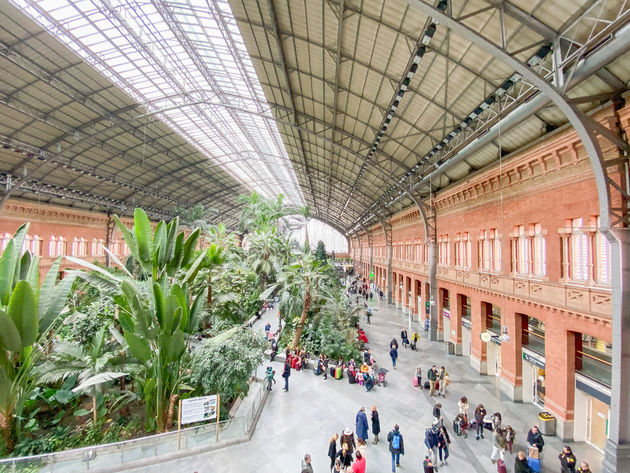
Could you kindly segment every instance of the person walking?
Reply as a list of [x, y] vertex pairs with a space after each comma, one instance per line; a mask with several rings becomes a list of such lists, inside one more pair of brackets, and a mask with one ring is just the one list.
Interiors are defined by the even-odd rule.
[[395, 473], [396, 471], [396, 467], [400, 467], [400, 456], [404, 454], [404, 442], [403, 437], [397, 424], [394, 424], [392, 432], [391, 430], [388, 434], [387, 440], [389, 444], [389, 450], [391, 454], [392, 462], [392, 472]]
[[441, 413], [441, 409], [442, 407], [441, 403], [436, 403], [433, 408], [434, 424], [438, 426], [438, 428], [442, 426], [443, 426], [443, 417]]
[[576, 463], [576, 459], [572, 451], [571, 447], [565, 446], [561, 452], [558, 457], [560, 461], [561, 467], [561, 473], [575, 473]]
[[371, 322], [370, 320], [372, 315], [372, 308], [370, 307], [369, 306], [366, 312], [367, 322], [367, 324], [371, 324]]
[[539, 453], [542, 453], [544, 445], [544, 440], [537, 426], [533, 426], [528, 432], [527, 439], [527, 445], [538, 448]]
[[484, 408], [483, 404], [479, 404], [475, 410], [474, 415], [476, 426], [476, 440], [483, 439], [484, 438], [483, 434], [484, 428], [484, 419], [487, 413], [486, 409]]
[[515, 440], [516, 433], [510, 425], [509, 424], [506, 428], [506, 441], [510, 454], [512, 454], [512, 447]]
[[378, 435], [380, 432], [380, 425], [379, 414], [377, 410], [376, 406], [372, 406], [371, 411], [372, 432], [374, 437], [373, 444], [377, 444], [378, 442]]
[[390, 343], [390, 349], [393, 348], [394, 348], [398, 349], [399, 347], [397, 340], [394, 338], [393, 338]]
[[417, 331], [414, 330], [411, 337], [411, 349], [415, 351], [417, 351], [417, 344], [420, 339], [420, 337]]
[[429, 382], [430, 388], [430, 393], [429, 391], [430, 396], [434, 396], [435, 394], [435, 387], [437, 376], [436, 370], [436, 366], [434, 364], [431, 369], [427, 372], [427, 378]]
[[331, 462], [331, 470], [334, 466], [336, 457], [337, 457], [337, 441], [339, 437], [337, 433], [335, 433], [331, 438], [329, 444], [328, 457], [330, 458]]
[[361, 407], [356, 416], [355, 422], [356, 426], [356, 432], [357, 438], [363, 440], [364, 442], [367, 441], [368, 435], [368, 424], [367, 417], [365, 413], [365, 408]]
[[334, 464], [332, 468], [331, 473], [343, 473], [344, 470], [343, 469], [342, 464], [339, 458], [338, 458], [334, 460]]
[[408, 334], [406, 329], [403, 329], [401, 332], [401, 342], [404, 348], [406, 349], [407, 347], [408, 344], [409, 346]]
[[266, 370], [265, 376], [266, 384], [266, 388], [270, 393], [272, 390], [272, 385], [276, 382], [275, 379], [275, 372], [271, 366], [268, 366]]
[[390, 355], [394, 369], [396, 369], [396, 363], [398, 356], [398, 352], [396, 347], [392, 347], [390, 350]]
[[313, 473], [313, 469], [311, 463], [311, 455], [307, 453], [306, 455], [305, 453], [304, 459], [301, 464], [302, 468], [301, 472], [304, 473]]
[[529, 466], [526, 455], [524, 451], [519, 451], [515, 458], [515, 462], [514, 473], [535, 473], [533, 469]]
[[449, 456], [449, 446], [451, 442], [449, 435], [445, 426], [439, 427], [438, 436], [438, 449], [440, 462], [440, 466], [447, 465], [447, 459]]
[[441, 367], [438, 374], [439, 384], [439, 390], [438, 395], [443, 395], [441, 396], [445, 398], [446, 388], [449, 378], [448, 373], [443, 365]]
[[460, 427], [465, 438], [467, 438], [467, 432], [466, 432], [469, 423], [468, 418], [468, 414], [469, 406], [468, 401], [466, 396], [462, 396], [458, 402], [458, 407], [460, 416]]
[[284, 392], [288, 392], [289, 388], [289, 379], [291, 371], [291, 367], [290, 362], [288, 359], [285, 362], [282, 375], [285, 381], [285, 386], [283, 390]]
[[436, 465], [438, 461], [438, 452], [439, 432], [436, 426], [433, 425], [425, 430], [425, 436], [424, 443], [427, 449], [427, 454], [432, 460], [434, 465]]
[[505, 461], [504, 454], [507, 445], [506, 438], [504, 430], [499, 428], [494, 431], [493, 436], [492, 449], [491, 460], [493, 465], [496, 464], [497, 457], [500, 457], [501, 461]]

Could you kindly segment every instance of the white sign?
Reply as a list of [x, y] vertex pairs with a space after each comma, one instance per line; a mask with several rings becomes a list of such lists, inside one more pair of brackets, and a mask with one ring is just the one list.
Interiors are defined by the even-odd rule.
[[449, 318], [450, 318], [450, 310], [445, 308], [443, 308], [443, 316]]
[[217, 415], [217, 395], [208, 396], [186, 399], [182, 400], [181, 409], [181, 423], [186, 424], [216, 419]]

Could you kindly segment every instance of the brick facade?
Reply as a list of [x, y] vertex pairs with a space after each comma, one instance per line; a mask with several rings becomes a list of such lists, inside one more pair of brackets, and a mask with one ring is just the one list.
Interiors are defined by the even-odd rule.
[[[484, 375], [488, 371], [487, 344], [480, 339], [494, 306], [500, 311], [500, 325], [510, 338], [500, 344], [500, 385], [503, 392], [517, 402], [523, 399], [523, 322], [528, 315], [545, 324], [544, 352], [546, 368], [545, 409], [554, 413], [559, 421], [559, 436], [571, 439], [574, 419], [576, 336], [583, 334], [611, 343], [611, 300], [610, 277], [605, 270], [605, 258], [598, 253], [601, 244], [597, 232], [598, 196], [588, 156], [572, 128], [565, 127], [524, 149], [502, 159], [501, 163], [476, 172], [467, 179], [437, 193], [431, 203], [435, 207], [438, 243], [448, 241], [448, 255], [438, 252], [438, 338], [454, 342], [456, 354], [462, 354], [463, 332], [462, 323], [463, 299], [469, 302], [471, 319], [470, 350], [471, 365]], [[419, 295], [423, 303], [429, 299], [428, 280], [428, 252], [420, 212], [414, 207], [392, 217], [392, 294], [396, 305], [408, 309], [411, 290], [411, 311], [424, 319], [426, 310], [417, 307]], [[611, 106], [600, 110], [594, 117], [615, 133], [630, 135], [630, 105], [617, 111]], [[387, 263], [384, 235], [380, 225], [369, 228], [374, 248], [375, 284], [385, 287]], [[483, 259], [488, 252], [483, 239], [491, 236], [499, 241], [500, 269], [489, 268]], [[364, 247], [361, 257], [356, 238], [350, 251], [356, 263], [361, 259], [360, 271], [366, 276], [369, 271], [369, 251], [366, 237], [362, 234], [360, 242]], [[620, 151], [602, 137], [600, 141], [605, 160], [620, 159]], [[624, 167], [613, 166], [612, 178], [619, 184], [626, 186]], [[576, 261], [578, 244], [589, 245], [588, 261]], [[571, 240], [572, 227], [579, 218], [583, 224], [581, 240]], [[444, 300], [449, 301], [450, 333], [444, 333]], [[621, 194], [617, 193], [611, 196], [611, 207], [621, 206]], [[583, 279], [576, 280], [577, 267], [586, 268]], [[527, 266], [520, 252], [531, 251]]]

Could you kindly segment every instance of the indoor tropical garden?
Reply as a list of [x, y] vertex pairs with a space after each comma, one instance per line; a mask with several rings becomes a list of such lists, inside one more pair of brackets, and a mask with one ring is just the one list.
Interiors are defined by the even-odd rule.
[[[343, 273], [328, 261], [323, 243], [312, 250], [308, 240], [301, 246], [292, 236], [294, 229], [309, 220], [309, 209], [285, 207], [282, 196], [269, 200], [255, 193], [240, 198], [243, 208], [238, 228], [233, 233], [215, 219], [215, 213], [200, 206], [178, 211], [178, 218], [152, 223], [142, 209], [135, 209], [132, 228], [114, 218], [131, 254], [124, 262], [108, 251], [110, 267], [68, 256], [58, 258], [47, 272], [42, 269], [38, 256], [22, 249], [29, 225], [18, 228], [0, 258], [0, 457], [17, 457], [42, 454], [91, 445], [111, 443], [176, 429], [179, 400], [210, 394], [221, 394], [221, 419], [229, 417], [230, 407], [247, 393], [257, 367], [262, 363], [269, 343], [251, 326], [266, 300], [277, 300], [281, 320], [280, 347], [301, 348], [313, 356], [323, 353], [330, 357], [359, 357], [355, 326], [359, 316], [349, 305], [343, 285]], [[66, 270], [68, 262], [83, 269]]]

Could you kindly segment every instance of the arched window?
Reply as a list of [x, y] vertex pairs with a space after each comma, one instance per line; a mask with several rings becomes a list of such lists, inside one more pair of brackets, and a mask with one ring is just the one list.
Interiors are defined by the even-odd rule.
[[57, 256], [57, 239], [54, 235], [50, 235], [49, 243], [49, 247], [48, 251], [49, 257], [54, 258]]

